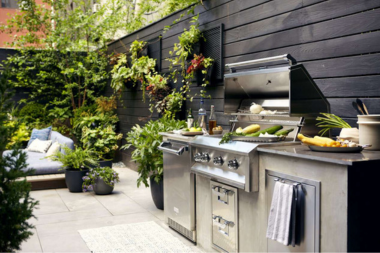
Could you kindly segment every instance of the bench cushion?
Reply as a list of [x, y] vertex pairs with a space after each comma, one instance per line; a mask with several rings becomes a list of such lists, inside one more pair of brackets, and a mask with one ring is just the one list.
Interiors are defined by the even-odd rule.
[[[27, 160], [28, 168], [26, 169], [34, 169], [35, 171], [34, 175], [38, 175], [55, 174], [64, 173], [64, 170], [59, 171], [62, 167], [62, 163], [55, 161], [51, 161], [47, 159], [43, 159], [46, 155], [45, 153], [41, 153], [24, 150], [23, 150], [27, 155]], [[3, 156], [9, 155], [12, 151], [13, 150], [8, 150], [4, 151]]]

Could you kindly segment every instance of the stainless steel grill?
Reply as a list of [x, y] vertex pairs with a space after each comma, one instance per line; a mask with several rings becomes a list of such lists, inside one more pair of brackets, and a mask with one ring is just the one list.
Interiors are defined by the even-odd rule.
[[[232, 116], [230, 132], [239, 127], [245, 127], [251, 124], [258, 124], [265, 128], [281, 124], [285, 129], [294, 128], [288, 137], [271, 138], [238, 136], [232, 137], [235, 141], [225, 144], [219, 145], [220, 138], [198, 136], [190, 143], [192, 164], [191, 171], [196, 174], [210, 179], [212, 201], [212, 243], [216, 249], [231, 252], [238, 251], [238, 191], [255, 192], [259, 190], [259, 179], [257, 147], [265, 142], [271, 145], [281, 145], [278, 143], [295, 143], [298, 132], [310, 135], [315, 135], [319, 131], [315, 126], [315, 118], [321, 112], [330, 112], [329, 104], [302, 64], [298, 64], [288, 55], [287, 55], [225, 65], [231, 72], [225, 75], [225, 96], [224, 113]], [[274, 115], [251, 114], [249, 108], [253, 102], [268, 110], [277, 110]], [[258, 64], [267, 64], [252, 70], [246, 68]], [[278, 65], [278, 61], [285, 61], [288, 65]]]

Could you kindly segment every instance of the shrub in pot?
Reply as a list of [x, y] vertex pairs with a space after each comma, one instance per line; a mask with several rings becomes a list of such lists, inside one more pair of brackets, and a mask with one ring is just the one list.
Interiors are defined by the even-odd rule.
[[104, 195], [111, 194], [114, 188], [115, 183], [120, 181], [119, 180], [119, 176], [117, 172], [111, 168], [109, 167], [98, 167], [94, 168], [91, 168], [89, 172], [87, 172], [85, 176], [83, 178], [83, 183], [82, 187], [84, 192], [91, 190], [94, 190], [95, 194], [100, 195]]
[[57, 161], [61, 162], [65, 171], [65, 178], [66, 184], [70, 192], [82, 192], [82, 185], [83, 181], [82, 179], [86, 174], [90, 170], [88, 169], [98, 165], [97, 159], [96, 158], [95, 153], [89, 150], [84, 150], [81, 148], [76, 148], [74, 151], [66, 146], [63, 147], [64, 153], [58, 152], [53, 155], [47, 158], [53, 161]]
[[112, 167], [112, 161], [114, 157], [116, 151], [119, 149], [118, 142], [122, 137], [122, 134], [117, 134], [114, 130], [114, 128], [111, 124], [105, 127], [101, 126], [93, 129], [85, 127], [83, 128], [82, 141], [84, 148], [88, 150], [92, 150], [96, 154], [98, 158], [100, 167]]
[[146, 125], [142, 127], [138, 125], [134, 126], [130, 132], [128, 133], [126, 138], [127, 144], [123, 146], [123, 150], [132, 147], [136, 148], [132, 153], [132, 160], [138, 164], [138, 169], [139, 177], [137, 181], [138, 188], [142, 183], [148, 188], [150, 182], [152, 196], [155, 204], [158, 209], [163, 209], [163, 153], [158, 148], [158, 147], [162, 141], [162, 137], [159, 133], [185, 128], [187, 126], [186, 122], [167, 118], [162, 118], [155, 121], [151, 120]]

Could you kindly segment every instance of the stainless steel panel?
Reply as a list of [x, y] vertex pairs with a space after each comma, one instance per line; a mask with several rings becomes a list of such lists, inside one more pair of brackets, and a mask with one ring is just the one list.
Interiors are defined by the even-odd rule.
[[210, 188], [211, 186], [212, 206], [212, 217], [213, 221], [212, 228], [212, 239], [213, 247], [221, 251], [228, 252], [238, 252], [238, 190], [235, 188], [226, 185], [211, 181]]
[[[219, 145], [230, 149], [222, 150], [217, 147], [213, 146], [214, 142], [210, 142], [210, 146], [206, 146], [205, 144], [207, 140], [215, 141], [216, 146], [221, 139], [202, 137], [203, 142], [197, 139], [191, 143], [193, 164], [191, 168], [192, 172], [209, 178], [219, 182], [225, 183], [244, 190], [248, 192], [253, 191], [258, 191], [258, 159], [255, 158], [257, 144], [253, 144], [241, 142], [236, 142], [229, 144]], [[202, 159], [206, 154], [209, 159]], [[218, 158], [218, 162], [214, 160]], [[204, 145], [200, 145], [201, 142]]]
[[269, 214], [275, 183], [278, 179], [282, 180], [286, 183], [292, 184], [295, 183], [300, 183], [304, 192], [303, 205], [303, 212], [299, 214], [300, 215], [300, 225], [299, 229], [300, 243], [294, 247], [290, 245], [286, 246], [273, 240], [267, 239], [268, 247], [268, 252], [319, 252], [320, 224], [320, 182], [318, 182], [302, 178], [292, 176], [276, 172], [268, 171], [266, 173], [266, 178], [267, 214]]
[[[288, 67], [282, 68], [260, 70], [243, 72], [225, 75], [225, 99], [224, 114], [236, 113], [240, 109], [242, 104], [249, 105], [257, 99], [281, 99], [289, 99], [290, 86], [289, 69]], [[286, 107], [285, 108], [289, 108], [289, 100]], [[280, 106], [284, 107], [284, 105]]]
[[184, 142], [174, 141], [170, 140], [169, 143], [165, 144], [165, 148], [176, 151], [181, 149], [184, 151], [179, 153], [163, 150], [164, 166], [164, 212], [167, 217], [177, 223], [174, 228], [178, 227], [177, 224], [190, 231], [195, 231], [195, 189], [194, 174], [191, 173], [191, 151], [189, 145]]

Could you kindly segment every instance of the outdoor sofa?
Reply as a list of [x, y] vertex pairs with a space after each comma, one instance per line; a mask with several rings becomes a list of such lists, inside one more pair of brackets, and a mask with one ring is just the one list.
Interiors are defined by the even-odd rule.
[[[44, 159], [47, 153], [32, 152], [25, 149], [26, 150], [22, 150], [27, 153], [27, 159], [28, 169], [31, 168], [35, 170], [34, 175], [46, 175], [62, 173], [65, 171], [59, 169], [63, 168], [62, 167], [62, 163], [56, 161], [52, 161], [48, 159]], [[74, 150], [74, 141], [71, 139], [55, 131], [51, 131], [50, 137], [49, 138], [53, 143], [57, 141], [61, 146], [61, 147], [66, 146]], [[3, 152], [3, 157], [11, 153], [13, 150], [7, 150]], [[60, 152], [63, 152], [62, 147]]]

